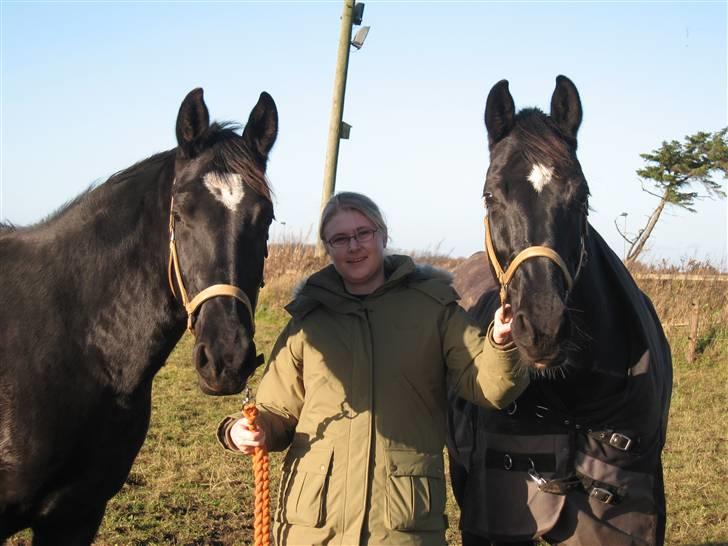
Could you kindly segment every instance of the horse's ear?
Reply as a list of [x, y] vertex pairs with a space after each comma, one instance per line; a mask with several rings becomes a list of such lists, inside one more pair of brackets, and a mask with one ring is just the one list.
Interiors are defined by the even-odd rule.
[[194, 156], [194, 145], [196, 140], [209, 126], [209, 113], [203, 99], [203, 88], [196, 88], [188, 93], [181, 105], [178, 115], [176, 127], [176, 134], [179, 147], [181, 154], [184, 158], [190, 158]]
[[576, 87], [570, 79], [560, 74], [556, 79], [556, 87], [552, 96], [550, 116], [565, 135], [569, 138], [575, 140], [580, 125], [582, 120], [582, 109], [579, 95]]
[[266, 92], [262, 92], [256, 105], [251, 112], [243, 133], [243, 138], [249, 147], [258, 152], [263, 160], [267, 159], [269, 153], [277, 137], [278, 125], [278, 115], [276, 106], [272, 97]]
[[485, 123], [488, 134], [489, 149], [492, 149], [494, 145], [505, 137], [510, 132], [514, 125], [515, 107], [513, 99], [509, 91], [507, 80], [502, 80], [495, 84], [489, 93], [486, 104], [485, 116]]

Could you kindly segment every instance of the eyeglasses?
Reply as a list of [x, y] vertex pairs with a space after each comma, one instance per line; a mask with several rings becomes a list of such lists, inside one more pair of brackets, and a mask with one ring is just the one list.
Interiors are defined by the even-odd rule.
[[340, 234], [333, 237], [326, 242], [333, 248], [343, 248], [349, 245], [350, 241], [353, 239], [357, 241], [357, 243], [363, 243], [371, 241], [378, 229], [368, 228], [360, 228], [352, 235], [348, 235]]

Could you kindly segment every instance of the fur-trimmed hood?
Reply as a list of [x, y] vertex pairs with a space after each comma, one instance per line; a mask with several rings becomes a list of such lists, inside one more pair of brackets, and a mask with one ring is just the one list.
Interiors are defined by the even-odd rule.
[[[452, 286], [453, 276], [447, 271], [425, 264], [416, 264], [409, 256], [392, 254], [384, 257], [384, 265], [386, 282], [369, 296], [378, 297], [399, 286], [411, 286], [445, 304], [460, 298]], [[300, 282], [294, 290], [294, 300], [286, 306], [286, 310], [294, 317], [303, 316], [321, 304], [337, 311], [345, 313], [359, 308], [360, 299], [346, 291], [343, 281], [333, 265], [329, 265]]]

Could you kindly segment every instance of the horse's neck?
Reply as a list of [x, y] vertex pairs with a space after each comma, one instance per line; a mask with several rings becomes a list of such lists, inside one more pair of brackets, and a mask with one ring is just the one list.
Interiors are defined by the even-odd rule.
[[183, 331], [184, 319], [179, 306], [171, 298], [167, 280], [169, 198], [173, 173], [170, 161], [161, 164], [151, 172], [145, 172], [113, 184], [108, 183], [98, 188], [102, 192], [94, 198], [93, 209], [80, 211], [74, 223], [76, 227], [68, 232], [68, 243], [77, 246], [72, 260], [78, 259], [77, 276], [73, 285], [77, 294], [74, 300], [79, 302], [80, 328], [74, 331], [83, 332], [80, 343], [93, 358], [90, 365], [97, 366], [119, 392], [132, 392], [144, 383], [148, 383], [161, 366]]
[[575, 354], [574, 372], [568, 387], [563, 389], [563, 396], [568, 406], [576, 407], [594, 402], [614, 394], [624, 388], [628, 370], [645, 350], [643, 337], [639, 321], [621, 280], [621, 263], [607, 255], [611, 252], [599, 236], [594, 236], [590, 242], [588, 262], [575, 285], [569, 301], [569, 306], [572, 310], [575, 334], [574, 343], [579, 348]]

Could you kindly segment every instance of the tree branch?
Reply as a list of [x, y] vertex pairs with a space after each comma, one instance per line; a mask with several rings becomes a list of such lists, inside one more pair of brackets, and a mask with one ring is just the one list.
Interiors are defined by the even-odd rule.
[[646, 189], [643, 180], [640, 180], [642, 191], [659, 199], [663, 199], [663, 195], [660, 195], [652, 192]]
[[620, 236], [627, 242], [631, 244], [634, 244], [635, 239], [631, 239], [627, 236], [626, 232], [622, 232], [617, 222], [617, 220], [615, 217], [614, 221], [615, 227]]

